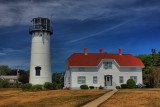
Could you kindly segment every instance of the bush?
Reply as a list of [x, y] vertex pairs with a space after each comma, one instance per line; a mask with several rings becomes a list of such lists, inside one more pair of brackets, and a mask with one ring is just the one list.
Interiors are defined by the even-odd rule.
[[9, 82], [5, 80], [2, 80], [0, 83], [0, 88], [9, 88], [10, 86]]
[[22, 90], [26, 89], [26, 85], [25, 84], [21, 84], [20, 88], [24, 89]]
[[94, 89], [94, 86], [89, 86], [90, 89]]
[[0, 82], [0, 88], [3, 88], [2, 84]]
[[37, 84], [35, 86], [34, 84], [31, 88], [31, 90], [36, 89], [40, 89], [41, 90], [43, 85]]
[[56, 90], [57, 88], [57, 83], [52, 83], [52, 88], [49, 89], [53, 90]]
[[127, 84], [121, 84], [121, 88], [124, 89], [128, 88]]
[[131, 88], [136, 88], [136, 84], [134, 80], [132, 79], [128, 79], [127, 82], [127, 87], [133, 89]]
[[24, 84], [26, 85], [26, 89], [30, 89], [32, 86], [32, 84], [28, 83]]
[[10, 88], [17, 88], [17, 86], [15, 85], [10, 85]]
[[120, 89], [120, 86], [116, 86], [116, 89]]
[[81, 85], [80, 88], [83, 89], [88, 89], [88, 85]]
[[30, 89], [32, 86], [32, 84], [28, 83], [24, 84], [21, 84], [20, 88], [25, 89]]
[[104, 89], [104, 87], [100, 86], [99, 85], [99, 89]]
[[45, 82], [44, 87], [46, 89], [56, 90], [57, 88], [57, 84], [55, 83]]
[[155, 85], [155, 88], [160, 88], [160, 84], [156, 84], [158, 85]]
[[49, 82], [45, 82], [44, 84], [44, 88], [48, 89], [49, 88], [51, 87], [51, 83]]

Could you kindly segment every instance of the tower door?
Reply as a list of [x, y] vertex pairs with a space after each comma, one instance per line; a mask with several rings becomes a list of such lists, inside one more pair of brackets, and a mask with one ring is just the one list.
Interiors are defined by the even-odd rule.
[[112, 86], [112, 76], [110, 75], [106, 75], [105, 78], [105, 82], [106, 84], [104, 85], [108, 86]]

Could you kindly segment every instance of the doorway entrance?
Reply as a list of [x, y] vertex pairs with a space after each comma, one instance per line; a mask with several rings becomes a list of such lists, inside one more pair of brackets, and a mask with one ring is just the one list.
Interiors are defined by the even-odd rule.
[[106, 75], [105, 78], [105, 86], [112, 86], [112, 75]]

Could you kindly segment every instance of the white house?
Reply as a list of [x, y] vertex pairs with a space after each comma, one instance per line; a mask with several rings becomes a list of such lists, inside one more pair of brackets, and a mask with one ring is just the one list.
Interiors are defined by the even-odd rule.
[[85, 84], [89, 86], [92, 86], [97, 87], [101, 86], [107, 89], [115, 89], [116, 86], [120, 86], [121, 84], [125, 84], [127, 80], [131, 78], [132, 79], [137, 83], [135, 84], [143, 83], [142, 78], [142, 68], [144, 68], [144, 65], [141, 60], [134, 56], [130, 54], [121, 54], [121, 49], [119, 49], [119, 53], [117, 54], [116, 54], [103, 53], [101, 48], [100, 50], [100, 53], [87, 53], [87, 49], [86, 46], [84, 50], [86, 52], [82, 53], [74, 53], [66, 60], [65, 67], [64, 86], [65, 87], [69, 87], [72, 89], [79, 89], [80, 87], [80, 85]]

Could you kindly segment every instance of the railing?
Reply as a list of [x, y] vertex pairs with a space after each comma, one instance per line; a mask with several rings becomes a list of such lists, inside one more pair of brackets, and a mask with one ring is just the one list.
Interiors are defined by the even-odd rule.
[[53, 31], [52, 27], [43, 25], [36, 25], [34, 26], [30, 26], [29, 28], [29, 32], [30, 34], [35, 31], [46, 31], [51, 33], [52, 35]]

